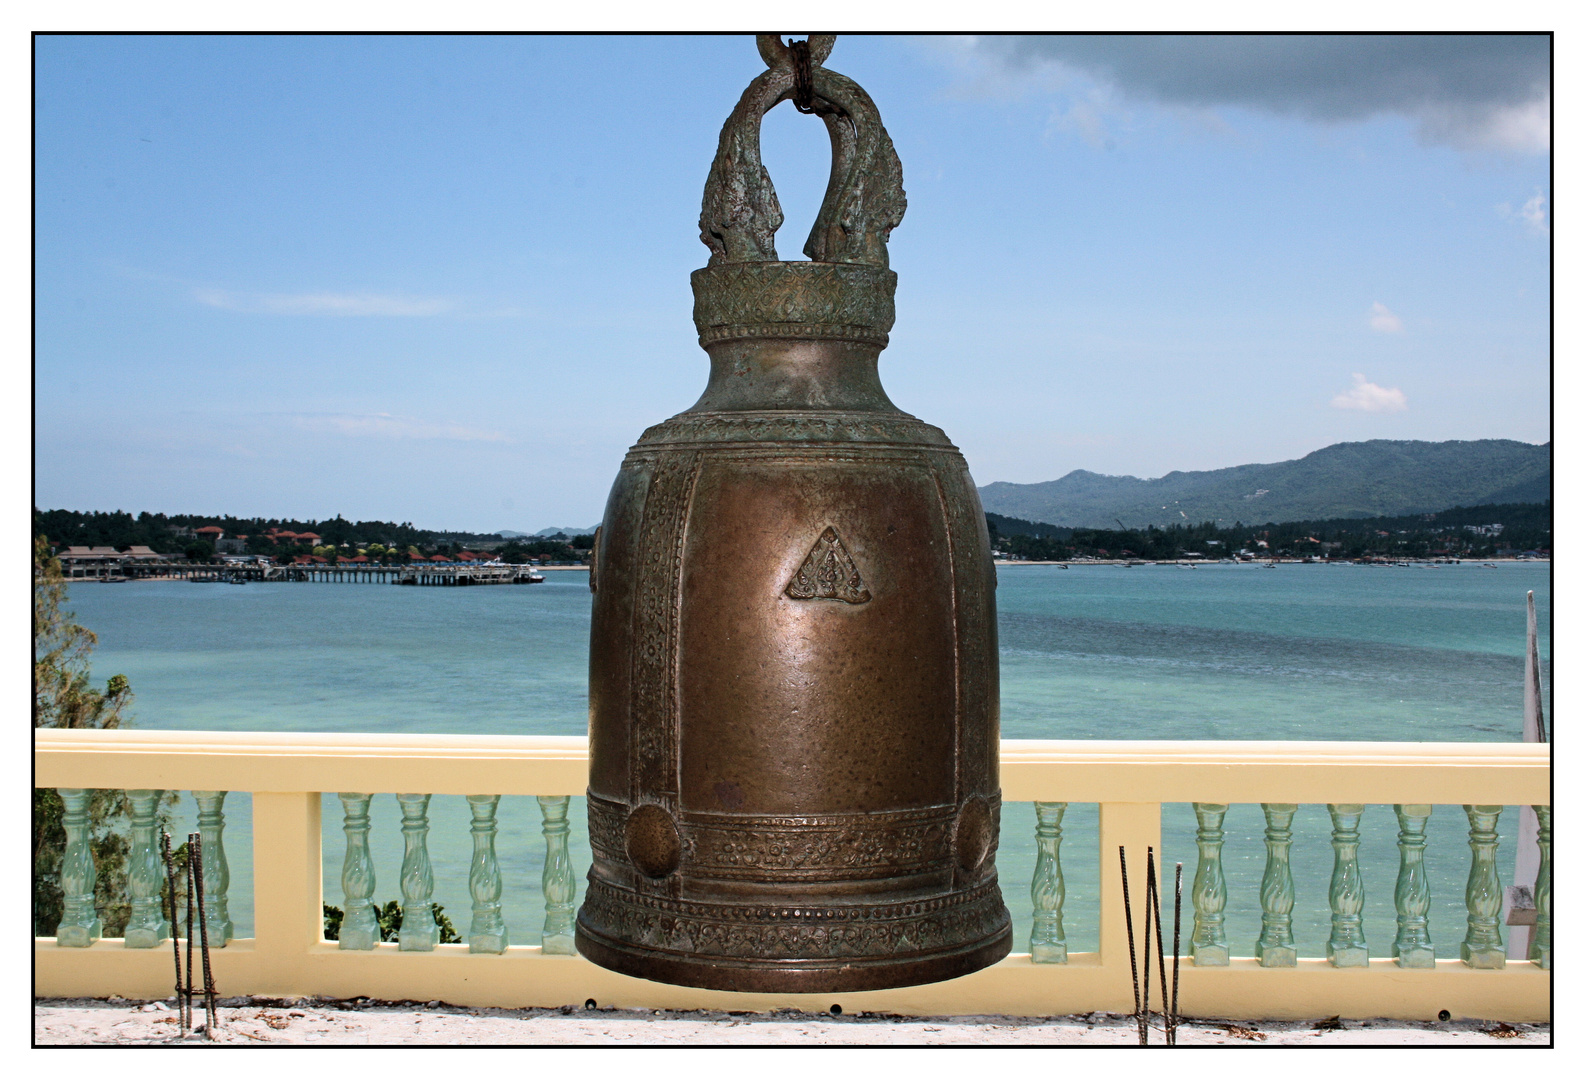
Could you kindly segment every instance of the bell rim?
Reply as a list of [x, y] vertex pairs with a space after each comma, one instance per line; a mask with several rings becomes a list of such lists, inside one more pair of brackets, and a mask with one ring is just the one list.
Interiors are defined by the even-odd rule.
[[711, 956], [685, 956], [612, 940], [587, 928], [580, 919], [576, 926], [575, 941], [578, 954], [598, 966], [617, 973], [656, 982], [701, 989], [748, 993], [849, 993], [925, 985], [962, 977], [996, 964], [1010, 954], [1014, 937], [1010, 920], [990, 937], [902, 960], [892, 957], [811, 959], [805, 960], [743, 960]]

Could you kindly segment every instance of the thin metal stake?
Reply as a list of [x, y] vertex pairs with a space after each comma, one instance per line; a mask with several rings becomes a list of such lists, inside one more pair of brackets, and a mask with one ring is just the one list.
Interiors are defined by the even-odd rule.
[[1174, 944], [1173, 959], [1173, 974], [1169, 1029], [1169, 1045], [1177, 1046], [1176, 1037], [1179, 1019], [1178, 1002], [1180, 956], [1181, 910], [1183, 871], [1183, 864], [1179, 861], [1175, 866]]
[[1119, 844], [1119, 853], [1123, 898], [1130, 957], [1130, 963], [1135, 1005], [1135, 1018], [1139, 1023], [1140, 1045], [1148, 1045], [1147, 1035], [1140, 1004], [1140, 989], [1135, 949], [1135, 944], [1124, 846]]
[[1167, 971], [1164, 954], [1164, 935], [1162, 931], [1161, 902], [1161, 890], [1159, 877], [1153, 861], [1150, 870], [1153, 916], [1156, 935], [1160, 990], [1160, 996], [1163, 1014], [1163, 1027], [1165, 1035], [1170, 1025], [1170, 1016], [1167, 986]]
[[192, 1003], [194, 991], [193, 970], [193, 922], [195, 898], [195, 874], [193, 856], [199, 837], [199, 833], [190, 833], [188, 839], [187, 877], [186, 936], [187, 942], [185, 1000], [186, 1025], [184, 1031], [192, 1028]]
[[1159, 976], [1164, 1032], [1167, 1022], [1166, 971], [1160, 907], [1160, 892], [1153, 847], [1147, 845], [1147, 861], [1144, 1002], [1146, 1023], [1148, 1028], [1150, 1010], [1149, 1005], [1151, 954], [1150, 946], [1152, 922], [1155, 930], [1157, 967]]
[[199, 922], [203, 976], [203, 989], [206, 1011], [206, 1038], [212, 1040], [216, 1017], [216, 1005], [207, 934], [207, 916], [203, 886], [201, 833], [193, 841], [193, 862], [197, 868], [196, 879], [197, 912]]
[[182, 1009], [182, 969], [179, 938], [180, 926], [176, 905], [176, 880], [174, 862], [170, 845], [170, 833], [161, 828], [161, 851], [166, 871], [168, 890], [170, 927], [175, 969], [175, 998], [179, 1015], [179, 1024], [185, 1031], [185, 1021]]
[[1144, 979], [1142, 984], [1144, 992], [1144, 1039], [1149, 1042], [1151, 1027], [1151, 901], [1155, 893], [1155, 847], [1145, 847], [1144, 852]]

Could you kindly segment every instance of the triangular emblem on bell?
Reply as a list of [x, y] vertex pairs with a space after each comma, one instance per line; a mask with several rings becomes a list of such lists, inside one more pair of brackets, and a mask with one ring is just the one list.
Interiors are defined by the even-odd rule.
[[828, 526], [814, 544], [804, 562], [786, 586], [785, 593], [789, 598], [798, 600], [832, 599], [860, 605], [871, 599], [871, 594], [865, 587], [858, 570], [833, 527]]

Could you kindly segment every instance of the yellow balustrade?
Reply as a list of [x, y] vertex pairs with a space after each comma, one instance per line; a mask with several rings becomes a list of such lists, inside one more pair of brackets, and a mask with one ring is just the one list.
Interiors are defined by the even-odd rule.
[[[587, 768], [586, 739], [575, 737], [36, 730], [34, 784], [43, 787], [252, 792], [256, 934], [212, 953], [216, 979], [226, 994], [353, 996], [505, 1007], [580, 1005], [588, 1000], [617, 1008], [763, 1010], [787, 1008], [924, 1015], [1130, 1013], [1134, 1002], [1115, 851], [1127, 850], [1137, 919], [1142, 908], [1146, 847], [1160, 849], [1161, 803], [1253, 803], [1550, 805], [1550, 747], [1546, 744], [1082, 741], [1006, 740], [1000, 745], [1003, 800], [1099, 803], [1101, 864], [1099, 953], [1071, 953], [1066, 964], [1036, 964], [1024, 953], [964, 978], [918, 987], [837, 995], [738, 994], [667, 986], [608, 972], [577, 956], [543, 954], [539, 946], [510, 945], [503, 953], [470, 953], [466, 944], [403, 952], [392, 942], [361, 952], [322, 940], [321, 793], [342, 791], [555, 796], [584, 794]], [[1251, 1019], [1326, 1017], [1436, 1019], [1443, 1010], [1454, 1017], [1534, 1023], [1551, 1019], [1550, 972], [1527, 960], [1484, 971], [1452, 959], [1413, 969], [1380, 957], [1353, 968], [1302, 957], [1294, 967], [1262, 968], [1254, 958], [1234, 957], [1226, 967], [1197, 967], [1186, 960], [1181, 970], [1180, 1007], [1183, 1015]], [[35, 993], [39, 996], [161, 998], [171, 993], [170, 953], [165, 949], [127, 949], [115, 938], [76, 949], [35, 938]]]

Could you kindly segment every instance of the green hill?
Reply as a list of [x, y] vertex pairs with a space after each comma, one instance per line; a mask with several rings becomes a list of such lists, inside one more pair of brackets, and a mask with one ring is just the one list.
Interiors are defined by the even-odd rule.
[[1332, 445], [1295, 460], [1197, 472], [1173, 472], [1156, 479], [1102, 475], [1078, 469], [1057, 480], [1034, 484], [992, 483], [979, 489], [984, 508], [993, 513], [1070, 527], [1111, 528], [1119, 521], [1130, 528], [1188, 522], [1274, 522], [1427, 513], [1458, 505], [1467, 507], [1492, 503], [1539, 503], [1551, 498], [1551, 447], [1508, 440], [1447, 441], [1443, 442], [1373, 440]]

